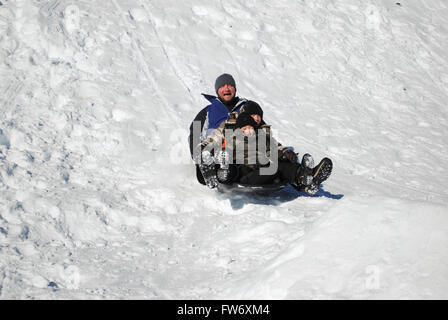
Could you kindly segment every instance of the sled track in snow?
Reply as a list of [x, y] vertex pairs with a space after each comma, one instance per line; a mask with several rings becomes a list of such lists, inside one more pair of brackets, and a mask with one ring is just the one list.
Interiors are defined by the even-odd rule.
[[153, 73], [150, 69], [144, 58], [144, 55], [139, 47], [135, 38], [128, 26], [129, 22], [124, 18], [124, 12], [120, 5], [118, 4], [117, 0], [112, 0], [112, 1], [118, 12], [121, 20], [124, 25], [126, 29], [127, 33], [131, 40], [133, 48], [136, 50], [139, 61], [142, 67], [145, 74], [146, 78], [154, 90], [155, 96], [156, 94], [163, 104], [165, 108], [161, 108], [158, 110], [162, 109], [165, 115], [166, 119], [170, 118], [167, 112], [167, 108], [171, 105], [170, 104], [163, 95], [159, 94], [162, 92], [162, 88], [160, 88]]
[[187, 91], [191, 98], [192, 99], [194, 98], [193, 97], [190, 89], [183, 79], [181, 75], [179, 74], [178, 69], [175, 64], [169, 56], [163, 43], [160, 37], [156, 27], [154, 23], [154, 18], [151, 13], [151, 12], [141, 0], [139, 0], [140, 5], [144, 9], [148, 16], [148, 18], [156, 36], [160, 46], [167, 61], [173, 73], [178, 80]]

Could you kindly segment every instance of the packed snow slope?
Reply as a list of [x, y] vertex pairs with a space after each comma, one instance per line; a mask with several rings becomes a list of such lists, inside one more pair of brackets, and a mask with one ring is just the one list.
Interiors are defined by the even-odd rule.
[[[229, 1], [122, 0], [102, 1], [36, 0], [0, 0], [0, 299], [214, 299], [218, 298], [271, 299], [448, 299], [448, 108], [448, 3], [443, 0], [374, 0]], [[279, 141], [296, 149], [300, 156], [309, 151], [318, 162], [324, 155], [334, 159], [334, 173], [315, 197], [309, 197], [290, 188], [269, 197], [231, 197], [197, 184], [187, 145], [188, 126], [198, 111], [207, 104], [200, 93], [214, 94], [214, 79], [224, 71], [236, 77], [238, 95], [259, 102]]]

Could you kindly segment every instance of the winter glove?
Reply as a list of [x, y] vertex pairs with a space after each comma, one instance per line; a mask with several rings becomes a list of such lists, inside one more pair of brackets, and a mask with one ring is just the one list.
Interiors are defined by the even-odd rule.
[[297, 161], [297, 154], [293, 151], [290, 149], [286, 148], [282, 150], [281, 149], [281, 153], [279, 156], [280, 160], [286, 160], [291, 162], [292, 163], [298, 162]]

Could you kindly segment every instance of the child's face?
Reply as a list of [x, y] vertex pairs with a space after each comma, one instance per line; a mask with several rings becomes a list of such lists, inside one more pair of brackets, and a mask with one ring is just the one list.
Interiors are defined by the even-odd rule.
[[255, 134], [255, 131], [253, 127], [249, 125], [247, 125], [241, 128], [241, 129], [246, 136], [251, 137]]
[[251, 114], [251, 116], [255, 121], [259, 126], [261, 122], [261, 116], [257, 114]]

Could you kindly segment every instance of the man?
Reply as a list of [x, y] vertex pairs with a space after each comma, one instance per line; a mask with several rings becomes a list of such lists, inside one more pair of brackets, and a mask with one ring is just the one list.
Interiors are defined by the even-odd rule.
[[[215, 89], [217, 96], [202, 94], [211, 103], [200, 111], [191, 124], [190, 129], [189, 143], [191, 156], [196, 162], [196, 173], [198, 181], [202, 184], [206, 184], [210, 187], [214, 187], [218, 181], [217, 179], [216, 172], [220, 173], [218, 164], [209, 165], [202, 166], [202, 172], [196, 159], [204, 146], [202, 143], [206, 141], [215, 142], [219, 140], [222, 136], [225, 122], [229, 120], [231, 114], [238, 114], [245, 111], [254, 122], [257, 128], [265, 125], [263, 119], [263, 112], [260, 106], [255, 102], [240, 98], [236, 96], [236, 86], [234, 78], [228, 74], [222, 74], [215, 80]], [[279, 155], [278, 160], [282, 163], [280, 173], [284, 173], [287, 167], [290, 169], [288, 175], [282, 174], [283, 178], [294, 185], [295, 187], [304, 186], [308, 187], [311, 181], [304, 181], [312, 173], [316, 182], [325, 180], [331, 172], [332, 163], [330, 159], [326, 158], [321, 161], [317, 167], [313, 168], [314, 162], [309, 154], [304, 155], [301, 166], [307, 169], [299, 174], [296, 167], [297, 160], [297, 156], [293, 151], [278, 144]], [[269, 177], [261, 177], [258, 170], [252, 174], [250, 179], [242, 179], [249, 183], [265, 183]], [[214, 162], [212, 158], [216, 156], [211, 152], [207, 161]], [[204, 176], [212, 176], [212, 182], [204, 178]], [[215, 138], [210, 137], [213, 131]], [[196, 146], [203, 145], [198, 149]], [[204, 169], [208, 171], [204, 173]], [[290, 174], [293, 170], [294, 174]]]

